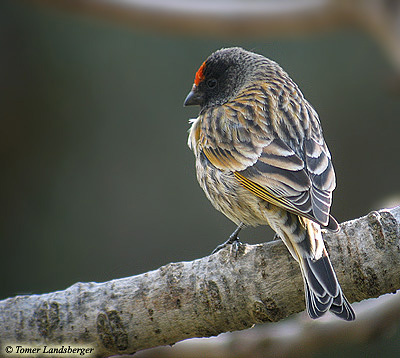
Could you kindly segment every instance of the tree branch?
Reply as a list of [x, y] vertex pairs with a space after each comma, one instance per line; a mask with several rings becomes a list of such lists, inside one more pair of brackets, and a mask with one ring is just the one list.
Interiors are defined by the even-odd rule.
[[273, 36], [290, 35], [302, 33], [314, 33], [347, 26], [360, 28], [367, 31], [375, 37], [389, 57], [397, 72], [400, 73], [400, 6], [398, 1], [366, 0], [353, 1], [333, 0], [288, 0], [279, 2], [273, 1], [251, 1], [247, 0], [231, 2], [217, 0], [207, 1], [171, 0], [167, 1], [159, 0], [50, 0], [35, 0], [35, 2], [81, 14], [85, 14], [142, 28], [171, 32], [203, 36], [247, 36], [260, 38]]
[[224, 358], [273, 357], [288, 358], [309, 357], [322, 351], [328, 352], [330, 347], [344, 346], [348, 344], [365, 344], [386, 336], [397, 327], [400, 319], [400, 294], [393, 295], [387, 294], [377, 299], [373, 299], [354, 304], [357, 319], [351, 323], [338, 319], [331, 314], [317, 320], [311, 320], [304, 311], [292, 319], [284, 320], [278, 323], [259, 325], [252, 329], [222, 334], [217, 337], [200, 339], [191, 339], [180, 342], [172, 347], [165, 346], [139, 351], [134, 358], [196, 358], [200, 357], [215, 358]]
[[[224, 332], [248, 328], [257, 323], [280, 320], [304, 309], [304, 299], [303, 284], [298, 264], [293, 260], [281, 241], [256, 245], [242, 245], [236, 257], [226, 248], [216, 254], [190, 262], [171, 263], [156, 270], [136, 276], [99, 283], [78, 283], [65, 290], [41, 295], [19, 296], [0, 301], [0, 341], [2, 345], [12, 342], [26, 342], [38, 344], [76, 343], [89, 344], [95, 348], [96, 357], [132, 353], [138, 350], [169, 344], [191, 337], [209, 337]], [[344, 291], [351, 303], [395, 291], [400, 288], [400, 206], [393, 208], [371, 213], [364, 217], [341, 224], [341, 231], [337, 234], [325, 232], [324, 238], [339, 280]]]
[[137, 27], [150, 28], [164, 31], [205, 36], [255, 36], [260, 37], [297, 32], [306, 32], [310, 30], [330, 28], [347, 19], [341, 12], [342, 7], [341, 0], [287, 0], [283, 2], [267, 1], [235, 1], [228, 3], [223, 0], [204, 1], [174, 0], [165, 1], [161, 0], [102, 0], [98, 1], [86, 0], [76, 0], [72, 2], [67, 0], [34, 0], [37, 2], [79, 13], [83, 13]]

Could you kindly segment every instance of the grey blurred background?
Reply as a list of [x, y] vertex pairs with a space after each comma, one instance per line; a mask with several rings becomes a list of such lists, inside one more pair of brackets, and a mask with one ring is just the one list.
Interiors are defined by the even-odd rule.
[[[211, 52], [222, 47], [239, 46], [262, 54], [280, 63], [296, 82], [319, 113], [328, 145], [332, 153], [338, 181], [331, 210], [339, 221], [355, 218], [384, 206], [388, 199], [399, 195], [399, 169], [400, 98], [398, 75], [379, 45], [366, 33], [350, 28], [314, 34], [268, 38], [202, 37], [144, 29], [21, 2], [7, 0], [0, 3], [0, 154], [1, 165], [0, 186], [0, 269], [1, 275], [0, 298], [29, 293], [40, 293], [63, 289], [78, 281], [103, 281], [146, 272], [169, 262], [195, 259], [208, 254], [233, 231], [234, 225], [212, 208], [196, 182], [193, 156], [187, 146], [188, 119], [196, 116], [198, 108], [183, 108], [183, 100], [191, 87], [197, 68]], [[390, 356], [400, 351], [399, 336], [390, 336], [363, 347], [345, 347], [346, 353], [366, 357], [368, 352], [384, 352]], [[257, 243], [272, 239], [273, 233], [265, 227], [243, 231], [240, 237], [243, 242]]]

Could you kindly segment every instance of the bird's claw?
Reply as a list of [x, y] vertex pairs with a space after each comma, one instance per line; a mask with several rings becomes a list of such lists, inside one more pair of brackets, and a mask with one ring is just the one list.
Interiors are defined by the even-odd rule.
[[228, 246], [231, 245], [232, 248], [235, 254], [235, 257], [237, 257], [237, 252], [238, 254], [239, 249], [242, 244], [237, 236], [233, 238], [230, 238], [222, 244], [218, 245], [212, 252], [211, 254], [214, 254]]
[[273, 238], [273, 241], [278, 240], [280, 240], [281, 239], [279, 235], [276, 233], [275, 234]]
[[213, 250], [211, 254], [214, 254], [229, 245], [232, 245], [232, 247], [235, 253], [236, 258], [240, 247], [242, 244], [239, 239], [238, 235], [240, 231], [244, 226], [244, 224], [240, 223], [235, 230], [230, 236], [223, 244], [219, 245]]

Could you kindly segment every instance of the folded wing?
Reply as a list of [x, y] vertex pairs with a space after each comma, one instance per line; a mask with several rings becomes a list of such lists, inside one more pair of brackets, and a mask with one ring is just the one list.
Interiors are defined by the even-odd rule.
[[[303, 138], [295, 138], [296, 145], [291, 146], [279, 134], [268, 121], [268, 117], [263, 112], [262, 101], [253, 101], [244, 106], [240, 106], [227, 104], [214, 109], [210, 109], [203, 114], [203, 124], [200, 136], [201, 149], [210, 162], [219, 169], [232, 171], [239, 182], [247, 189], [263, 199], [299, 215], [304, 216], [320, 224], [333, 230], [338, 230], [338, 224], [329, 214], [333, 191], [335, 187], [335, 175], [329, 151], [324, 141], [319, 127], [315, 133], [303, 131]], [[305, 127], [313, 127], [308, 123], [304, 123]], [[316, 115], [315, 111], [311, 113]]]

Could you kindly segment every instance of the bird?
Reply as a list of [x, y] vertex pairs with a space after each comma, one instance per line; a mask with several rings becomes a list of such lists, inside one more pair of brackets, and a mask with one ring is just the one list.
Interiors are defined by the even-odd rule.
[[321, 232], [322, 228], [334, 231], [339, 231], [339, 225], [330, 212], [332, 193], [336, 186], [336, 179], [330, 152], [325, 142], [318, 114], [306, 99], [297, 85], [281, 67], [278, 63], [263, 56], [238, 47], [216, 50], [202, 63], [195, 75], [194, 83], [184, 102], [184, 106], [199, 105], [200, 109], [198, 117], [190, 120], [188, 146], [194, 152], [197, 179], [206, 196], [215, 208], [238, 226], [226, 242], [216, 248], [213, 253], [231, 244], [239, 244], [238, 234], [241, 229], [248, 226], [269, 225], [283, 242], [295, 260], [299, 263], [304, 283], [306, 310], [311, 318], [317, 319], [329, 311], [344, 320], [351, 321], [355, 319], [354, 311], [343, 293], [325, 247]]

